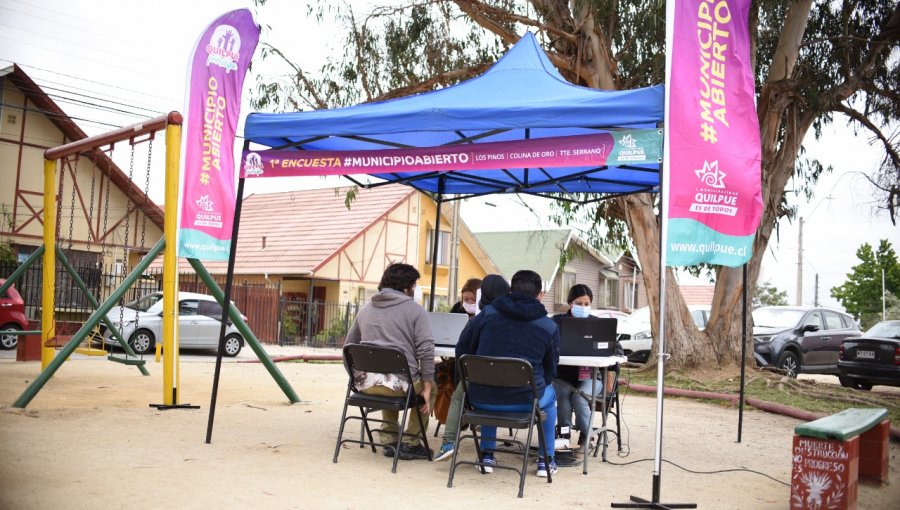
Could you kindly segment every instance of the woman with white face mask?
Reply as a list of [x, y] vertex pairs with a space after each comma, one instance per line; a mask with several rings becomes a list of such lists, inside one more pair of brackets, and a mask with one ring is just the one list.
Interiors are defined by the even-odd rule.
[[[557, 394], [557, 426], [572, 428], [572, 414], [574, 409], [575, 417], [575, 429], [579, 430], [578, 447], [575, 453], [577, 457], [581, 455], [584, 442], [590, 437], [591, 431], [587, 430], [591, 411], [589, 400], [583, 395], [591, 395], [593, 382], [597, 396], [602, 393], [603, 382], [598, 379], [592, 381], [592, 372], [590, 367], [583, 367], [559, 365], [553, 384]], [[570, 308], [567, 313], [555, 315], [551, 318], [559, 325], [561, 319], [569, 317], [582, 318], [590, 317], [593, 294], [590, 288], [583, 284], [576, 284], [570, 289], [567, 299]]]
[[454, 304], [449, 313], [467, 313], [470, 319], [475, 316], [477, 311], [476, 296], [477, 291], [481, 288], [482, 280], [477, 278], [470, 278], [465, 283], [461, 290], [461, 300], [455, 304]]

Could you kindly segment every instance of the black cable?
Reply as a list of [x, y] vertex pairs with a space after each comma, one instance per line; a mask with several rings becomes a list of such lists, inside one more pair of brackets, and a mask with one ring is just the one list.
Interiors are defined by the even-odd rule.
[[[746, 468], [737, 468], [707, 471], [697, 471], [686, 468], [666, 459], [662, 459], [662, 461], [682, 470], [694, 474], [717, 474], [733, 472], [747, 472], [765, 477], [785, 486], [790, 486], [790, 484], [777, 479], [765, 473]], [[645, 458], [628, 462], [620, 463], [607, 461], [607, 463], [618, 466], [625, 466], [642, 462], [652, 461], [655, 459], [649, 458]]]

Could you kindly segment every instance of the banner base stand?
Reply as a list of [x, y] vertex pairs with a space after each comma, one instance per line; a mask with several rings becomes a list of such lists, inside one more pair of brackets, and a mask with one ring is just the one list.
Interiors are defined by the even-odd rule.
[[630, 502], [626, 503], [611, 503], [611, 508], [645, 508], [662, 510], [675, 509], [680, 509], [697, 508], [697, 505], [693, 503], [663, 503], [650, 501], [636, 496], [630, 496]]
[[200, 409], [200, 405], [182, 404], [149, 404], [149, 407], [154, 407], [159, 410], [182, 409]]

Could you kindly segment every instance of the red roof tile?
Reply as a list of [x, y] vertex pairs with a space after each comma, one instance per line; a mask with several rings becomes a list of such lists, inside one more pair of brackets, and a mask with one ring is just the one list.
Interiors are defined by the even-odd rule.
[[[413, 193], [414, 189], [401, 185], [389, 185], [367, 190], [361, 188], [349, 210], [343, 205], [347, 188], [334, 188], [251, 195], [243, 201], [234, 274], [265, 274], [298, 275], [307, 274], [329, 258], [359, 233], [363, 231]], [[227, 266], [225, 262], [204, 262], [204, 266], [213, 274], [225, 274]], [[183, 260], [180, 264], [180, 270], [191, 270]], [[266, 240], [263, 249], [263, 236]]]
[[686, 304], [689, 305], [707, 305], [712, 304], [715, 287], [714, 285], [680, 285], [679, 287]]

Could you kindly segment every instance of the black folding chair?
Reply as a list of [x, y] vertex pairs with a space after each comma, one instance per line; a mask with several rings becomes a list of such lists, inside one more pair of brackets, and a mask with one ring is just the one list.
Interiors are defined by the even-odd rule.
[[[341, 447], [345, 443], [359, 444], [362, 449], [367, 445], [376, 453], [376, 446], [389, 446], [375, 441], [369, 422], [382, 424], [375, 432], [383, 430], [383, 424], [394, 423], [398, 426], [397, 443], [393, 445], [394, 449], [392, 472], [396, 472], [403, 436], [420, 438], [428, 454], [428, 461], [432, 460], [421, 415], [417, 409], [424, 401], [415, 391], [406, 357], [399, 349], [360, 344], [353, 344], [344, 346], [343, 353], [344, 365], [349, 379], [333, 461], [337, 463]], [[365, 372], [396, 375], [409, 381], [407, 392], [401, 396], [390, 396], [370, 395], [363, 393], [355, 386], [354, 372]], [[367, 436], [361, 435], [360, 440], [343, 438], [345, 426], [349, 420], [360, 420]], [[398, 422], [370, 417], [370, 411], [393, 410], [403, 413]], [[413, 413], [419, 422], [421, 434], [410, 434], [404, 432], [409, 409], [413, 409]], [[347, 416], [349, 406], [359, 407], [360, 416]]]
[[[478, 466], [484, 474], [485, 463], [481, 462], [482, 456], [479, 433], [475, 426], [490, 426], [513, 429], [527, 429], [528, 433], [525, 442], [512, 438], [504, 438], [504, 443], [518, 445], [522, 450], [498, 449], [496, 453], [521, 453], [523, 457], [521, 468], [499, 464], [491, 465], [495, 469], [505, 469], [518, 472], [520, 477], [518, 497], [523, 498], [526, 471], [528, 466], [529, 452], [534, 426], [537, 425], [540, 444], [551, 447], [544, 436], [542, 424], [546, 417], [540, 406], [540, 400], [531, 364], [523, 359], [466, 355], [457, 359], [459, 376], [463, 384], [464, 396], [463, 408], [458, 427], [447, 487], [451, 487], [457, 466], [461, 464]], [[470, 400], [470, 388], [472, 384], [494, 387], [507, 388], [530, 387], [532, 396], [530, 402], [532, 409], [528, 411], [491, 411], [474, 408]], [[478, 457], [476, 462], [458, 460], [459, 446], [461, 439], [473, 439]], [[464, 424], [470, 425], [471, 434], [461, 435], [461, 429]], [[552, 474], [548, 472], [547, 482], [552, 484]], [[544, 459], [549, 457], [545, 452]]]
[[[617, 443], [617, 451], [621, 453], [622, 447], [620, 413], [618, 386], [618, 382], [620, 370], [618, 364], [613, 369], [613, 381], [610, 388], [607, 388], [606, 399], [598, 399], [596, 403], [595, 410], [602, 413], [606, 411], [607, 417], [612, 414], [615, 418], [615, 431], [611, 430], [607, 426], [605, 430], [608, 434], [615, 434]], [[604, 442], [603, 434], [604, 430], [602, 427], [597, 430], [597, 442], [593, 450], [593, 456], [596, 458]]]

